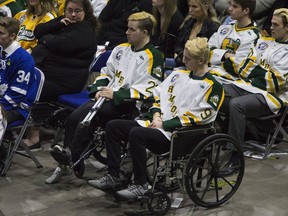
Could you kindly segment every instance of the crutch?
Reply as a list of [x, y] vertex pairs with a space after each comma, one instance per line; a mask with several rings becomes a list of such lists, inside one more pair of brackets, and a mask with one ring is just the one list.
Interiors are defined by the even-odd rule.
[[[101, 107], [105, 100], [105, 97], [100, 97], [95, 103], [91, 109], [89, 111], [85, 118], [81, 121], [79, 126], [81, 127], [79, 128], [83, 128], [85, 126], [89, 126], [91, 121], [95, 115]], [[114, 81], [114, 79], [112, 79], [107, 86], [104, 87], [111, 87], [113, 85]]]

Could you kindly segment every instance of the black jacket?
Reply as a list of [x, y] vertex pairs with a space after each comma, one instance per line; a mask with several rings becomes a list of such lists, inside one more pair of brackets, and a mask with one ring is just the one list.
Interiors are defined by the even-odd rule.
[[104, 45], [106, 41], [110, 42], [108, 49], [112, 49], [116, 46], [127, 41], [126, 33], [127, 29], [127, 24], [128, 24], [127, 20], [130, 15], [136, 12], [145, 11], [151, 13], [152, 9], [152, 0], [109, 0], [107, 4], [104, 8], [100, 14], [98, 18], [102, 25], [101, 30], [99, 35], [100, 39], [99, 43]]
[[[175, 52], [178, 56], [175, 59], [177, 66], [179, 66], [183, 65], [182, 61], [185, 44], [189, 38], [191, 31], [196, 21], [197, 20], [190, 18], [192, 19], [188, 19], [184, 24], [179, 34], [179, 36], [175, 46]], [[209, 20], [205, 20], [200, 31], [197, 35], [197, 37], [205, 37], [209, 39], [212, 35], [212, 34], [218, 30], [219, 26], [218, 24], [213, 22]]]

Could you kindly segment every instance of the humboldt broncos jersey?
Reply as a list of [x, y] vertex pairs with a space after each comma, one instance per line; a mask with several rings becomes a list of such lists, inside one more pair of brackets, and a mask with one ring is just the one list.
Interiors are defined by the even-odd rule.
[[26, 14], [26, 10], [19, 12], [14, 18], [20, 21], [20, 29], [17, 35], [17, 40], [24, 49], [31, 53], [31, 49], [33, 49], [37, 44], [37, 40], [34, 35], [34, 30], [35, 28], [38, 24], [47, 22], [56, 17], [56, 15], [57, 14], [49, 12], [45, 15], [40, 17], [38, 16], [32, 15], [34, 14], [28, 15]]
[[265, 98], [268, 105], [272, 112], [277, 113], [280, 108], [285, 104], [287, 105], [288, 99], [288, 82], [287, 84], [288, 76], [288, 41], [281, 43], [276, 41], [272, 38], [264, 37], [259, 39], [256, 46], [251, 47], [248, 57], [244, 59], [239, 66], [239, 73], [243, 80], [236, 81], [238, 82], [232, 82], [237, 86], [249, 92], [254, 93], [261, 93]]
[[[162, 113], [163, 127], [164, 130], [160, 129], [169, 140], [171, 136], [171, 131], [175, 130], [177, 127], [208, 124], [215, 120], [218, 111], [224, 99], [224, 91], [220, 83], [209, 73], [207, 73], [201, 77], [195, 76], [188, 70], [184, 70], [177, 68], [157, 87], [155, 89], [153, 93], [155, 100], [155, 102], [149, 111], [153, 114], [156, 112]], [[147, 127], [150, 121], [137, 121], [141, 126], [145, 126]]]
[[14, 17], [18, 13], [24, 9], [25, 8], [22, 8], [20, 4], [14, 0], [9, 0], [5, 1], [1, 3], [0, 4], [0, 17]]
[[[211, 51], [210, 56], [209, 62], [211, 67], [210, 70], [211, 74], [218, 76], [217, 80], [224, 82], [228, 80], [233, 80], [238, 79], [238, 66], [242, 59], [247, 56], [249, 52], [249, 48], [254, 44], [255, 45], [259, 37], [259, 33], [256, 26], [251, 25], [247, 27], [241, 28], [238, 27], [238, 22], [228, 25], [221, 25], [218, 30], [218, 31], [213, 34], [209, 40], [209, 46]], [[230, 58], [224, 59], [225, 52], [229, 52], [235, 54], [235, 56]]]
[[106, 86], [111, 79], [114, 79], [114, 82], [112, 86], [114, 92], [113, 95], [113, 99], [116, 105], [121, 103], [125, 99], [129, 98], [138, 99], [144, 99], [150, 97], [154, 88], [160, 83], [162, 79], [163, 63], [164, 61], [162, 53], [158, 50], [150, 43], [146, 45], [141, 49], [137, 51], [133, 51], [133, 47], [130, 43], [121, 44], [114, 48], [107, 62], [106, 67], [103, 67], [100, 72], [100, 76], [97, 77], [91, 89], [91, 97], [98, 91], [99, 91], [101, 86]]
[[[31, 55], [24, 50], [19, 44], [18, 42], [14, 41], [9, 47], [5, 49], [6, 56], [1, 56], [0, 61], [0, 103], [5, 110], [17, 109], [21, 115], [26, 119], [28, 112], [25, 108], [24, 110], [23, 107], [31, 106], [33, 98], [28, 98], [33, 95], [32, 91], [36, 91], [37, 87], [37, 83], [35, 82], [34, 61]], [[2, 51], [2, 47], [0, 47], [0, 51]]]

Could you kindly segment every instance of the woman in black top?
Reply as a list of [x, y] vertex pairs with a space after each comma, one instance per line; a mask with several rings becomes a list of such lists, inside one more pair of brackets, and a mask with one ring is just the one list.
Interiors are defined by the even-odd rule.
[[45, 73], [45, 81], [40, 99], [42, 101], [50, 101], [57, 100], [58, 96], [62, 94], [75, 93], [81, 91], [85, 85], [89, 74], [89, 66], [96, 51], [97, 44], [96, 39], [96, 31], [97, 23], [96, 18], [93, 14], [93, 10], [89, 0], [67, 0], [65, 6], [65, 14], [46, 23], [40, 24], [36, 27], [34, 32], [35, 36], [38, 40], [38, 44], [33, 50], [32, 54], [38, 67]]
[[189, 11], [188, 15], [185, 19], [182, 27], [180, 31], [178, 39], [175, 46], [175, 53], [176, 57], [175, 59], [177, 66], [183, 66], [182, 60], [184, 47], [187, 40], [190, 39], [190, 40], [196, 37], [203, 37], [210, 38], [214, 32], [216, 32], [220, 24], [219, 20], [217, 18], [216, 13], [211, 0], [188, 0]]

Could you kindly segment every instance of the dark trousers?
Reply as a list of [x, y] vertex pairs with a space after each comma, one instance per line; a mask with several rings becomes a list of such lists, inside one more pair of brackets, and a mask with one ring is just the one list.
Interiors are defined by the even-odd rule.
[[237, 140], [241, 146], [244, 142], [245, 133], [246, 125], [246, 118], [250, 118], [263, 116], [267, 115], [272, 114], [272, 112], [267, 104], [265, 99], [262, 94], [254, 94], [246, 91], [232, 84], [225, 84], [223, 85], [225, 92], [225, 98], [222, 109], [229, 113], [229, 121], [228, 134]]
[[170, 150], [170, 142], [164, 135], [160, 130], [151, 128], [145, 128], [140, 126], [136, 121], [126, 120], [112, 120], [107, 123], [106, 128], [106, 139], [105, 141], [107, 154], [108, 164], [108, 173], [113, 176], [119, 177], [120, 166], [121, 160], [121, 141], [129, 141], [129, 148], [131, 155], [133, 168], [134, 178], [135, 183], [142, 185], [147, 182], [146, 177], [146, 165], [147, 157], [146, 148], [150, 150], [151, 152], [159, 154], [165, 153]]
[[86, 126], [82, 128], [79, 127], [80, 122], [85, 118], [88, 113], [95, 103], [94, 101], [90, 101], [82, 105], [71, 113], [67, 119], [65, 129], [64, 148], [69, 147], [72, 154], [72, 161], [75, 162], [78, 160], [81, 154], [87, 147], [90, 141], [92, 140], [94, 131], [96, 126], [100, 126], [105, 127], [106, 123], [110, 120], [120, 118], [124, 114], [131, 113], [135, 108], [134, 104], [122, 104], [116, 107], [112, 100], [104, 102], [100, 109], [91, 121], [89, 126]]

